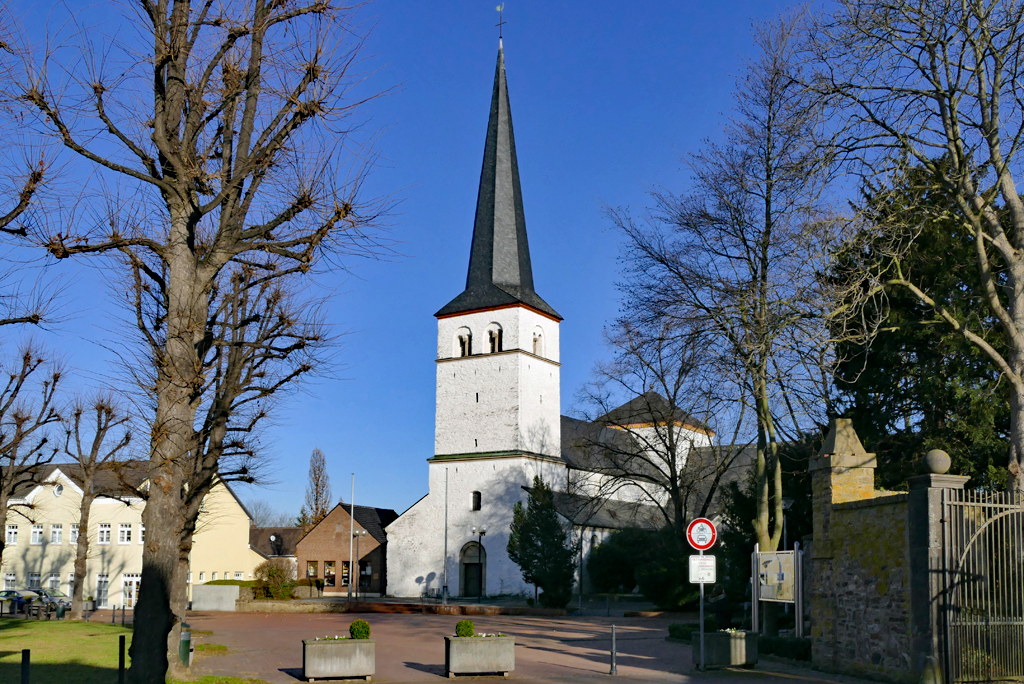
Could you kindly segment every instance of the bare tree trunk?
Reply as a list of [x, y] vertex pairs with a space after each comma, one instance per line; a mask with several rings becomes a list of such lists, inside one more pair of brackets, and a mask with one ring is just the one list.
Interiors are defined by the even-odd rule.
[[84, 596], [89, 548], [89, 523], [91, 507], [95, 497], [93, 493], [93, 480], [88, 476], [83, 479], [83, 493], [80, 508], [78, 535], [74, 569], [75, 583], [73, 588], [72, 597], [71, 620], [77, 620], [82, 619], [84, 610]]

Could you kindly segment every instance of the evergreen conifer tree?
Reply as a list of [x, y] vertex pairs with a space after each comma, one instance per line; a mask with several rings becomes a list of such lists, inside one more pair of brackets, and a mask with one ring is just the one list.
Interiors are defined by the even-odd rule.
[[572, 538], [571, 528], [560, 519], [554, 505], [552, 490], [539, 476], [535, 477], [525, 508], [522, 502], [515, 503], [507, 551], [511, 560], [520, 567], [524, 581], [533, 584], [541, 590], [540, 603], [546, 607], [561, 608], [568, 604], [571, 595], [576, 565], [576, 545]]

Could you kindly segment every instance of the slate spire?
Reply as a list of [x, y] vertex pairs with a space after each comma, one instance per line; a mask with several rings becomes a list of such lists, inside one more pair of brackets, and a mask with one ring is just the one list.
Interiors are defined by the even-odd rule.
[[478, 196], [466, 290], [435, 314], [440, 317], [479, 309], [522, 303], [561, 320], [560, 315], [534, 292], [534, 287], [517, 162], [502, 47], [500, 42]]

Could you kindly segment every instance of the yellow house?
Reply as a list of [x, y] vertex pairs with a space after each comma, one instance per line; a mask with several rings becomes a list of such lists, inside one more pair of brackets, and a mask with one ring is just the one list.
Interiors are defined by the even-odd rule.
[[[77, 464], [52, 464], [45, 469], [40, 484], [27, 487], [12, 499], [4, 531], [6, 546], [0, 566], [0, 578], [3, 588], [28, 589], [41, 587], [59, 590], [71, 595], [75, 581], [85, 580], [84, 596], [94, 596], [98, 607], [135, 606], [140, 581], [145, 530], [142, 524], [143, 498], [132, 495], [142, 483], [144, 469], [133, 464], [125, 465], [118, 477], [107, 471], [94, 486], [99, 494], [91, 505], [89, 529], [89, 554], [84, 578], [74, 577], [74, 569], [82, 494], [80, 470]], [[254, 568], [265, 559], [249, 547], [250, 515], [227, 484], [218, 482], [211, 490], [203, 504], [194, 538], [189, 581], [205, 582], [215, 579], [251, 579]]]

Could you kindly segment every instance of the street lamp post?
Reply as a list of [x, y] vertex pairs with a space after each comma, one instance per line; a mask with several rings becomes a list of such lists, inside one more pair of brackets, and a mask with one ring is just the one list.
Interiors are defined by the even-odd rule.
[[355, 558], [354, 563], [350, 562], [350, 584], [352, 580], [351, 574], [354, 567], [355, 587], [355, 597], [358, 601], [358, 596], [360, 587], [359, 548], [359, 542], [360, 538], [367, 535], [367, 530], [358, 530], [353, 533], [355, 541]]
[[478, 603], [482, 602], [484, 579], [483, 563], [484, 557], [484, 551], [482, 545], [482, 538], [486, 533], [486, 526], [474, 527], [471, 528], [471, 533], [478, 536], [478, 556], [480, 568], [480, 586], [478, 594]]

